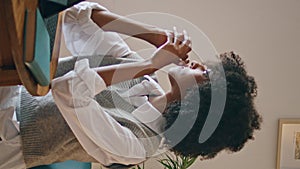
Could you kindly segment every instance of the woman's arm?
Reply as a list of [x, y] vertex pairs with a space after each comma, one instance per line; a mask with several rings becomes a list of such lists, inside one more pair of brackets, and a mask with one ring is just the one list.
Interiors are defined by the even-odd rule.
[[130, 63], [119, 64], [95, 68], [96, 72], [100, 75], [106, 84], [107, 86], [121, 82], [139, 77], [140, 77], [144, 75], [153, 73], [156, 69], [155, 68], [151, 62], [151, 60], [147, 60], [143, 61]]
[[107, 66], [95, 68], [96, 72], [102, 77], [107, 86], [124, 81], [143, 76], [144, 75], [151, 74], [157, 70], [163, 67], [172, 63], [178, 64], [180, 61], [184, 61], [188, 58], [187, 54], [191, 51], [189, 38], [185, 32], [184, 35], [184, 39], [182, 43], [179, 43], [177, 39], [172, 37], [171, 33], [168, 36], [167, 42], [160, 47], [155, 51], [150, 59], [138, 62]]
[[154, 26], [145, 24], [113, 13], [104, 9], [102, 10], [94, 9], [92, 12], [91, 19], [100, 27], [104, 30], [107, 31], [111, 31], [120, 33], [135, 37], [144, 40], [157, 47], [158, 47], [165, 43], [167, 39], [166, 31], [162, 29], [158, 28]]

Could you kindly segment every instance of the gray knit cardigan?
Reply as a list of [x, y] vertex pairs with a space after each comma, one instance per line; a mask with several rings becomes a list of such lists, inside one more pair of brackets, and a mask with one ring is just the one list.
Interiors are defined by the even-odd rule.
[[[25, 163], [28, 168], [36, 166], [69, 160], [74, 160], [86, 162], [97, 162], [94, 158], [87, 154], [78, 141], [62, 116], [54, 101], [50, 91], [46, 96], [40, 97], [32, 97], [24, 88], [21, 93], [21, 100], [19, 116], [20, 118], [20, 131]], [[135, 108], [130, 104], [120, 97], [117, 91], [131, 86], [141, 81], [140, 79], [133, 80], [118, 84], [102, 92], [95, 97], [96, 101], [113, 117], [122, 125], [128, 128], [139, 138], [143, 138], [141, 141], [145, 148], [148, 157], [155, 153], [159, 146], [161, 137], [152, 130], [137, 120], [130, 114]], [[119, 60], [111, 57], [103, 56], [94, 56], [92, 57], [83, 57], [89, 59], [91, 67], [120, 63], [124, 60]], [[75, 61], [81, 58], [73, 57], [59, 63], [56, 76], [60, 76], [73, 69]], [[110, 166], [110, 168], [126, 168], [126, 166], [115, 164]]]

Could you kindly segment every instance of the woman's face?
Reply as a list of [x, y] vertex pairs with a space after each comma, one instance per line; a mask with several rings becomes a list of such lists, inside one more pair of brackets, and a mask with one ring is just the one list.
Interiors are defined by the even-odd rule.
[[177, 66], [170, 68], [169, 73], [169, 78], [172, 86], [173, 81], [174, 79], [179, 86], [179, 87], [183, 87], [185, 88], [190, 87], [195, 84], [200, 83], [207, 79], [206, 74], [205, 76], [206, 67], [198, 62], [193, 61], [191, 62], [182, 66]]

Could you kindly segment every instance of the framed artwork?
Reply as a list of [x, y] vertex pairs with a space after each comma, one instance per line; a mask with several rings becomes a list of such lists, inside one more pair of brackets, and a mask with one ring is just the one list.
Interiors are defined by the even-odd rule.
[[300, 119], [281, 119], [279, 120], [278, 133], [278, 139], [277, 158], [277, 164], [276, 169], [300, 169]]

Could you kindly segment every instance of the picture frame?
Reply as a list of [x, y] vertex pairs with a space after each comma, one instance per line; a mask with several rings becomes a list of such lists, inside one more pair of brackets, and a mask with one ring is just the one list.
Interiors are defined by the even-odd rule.
[[300, 119], [279, 119], [278, 126], [278, 135], [277, 158], [276, 169], [300, 169]]

